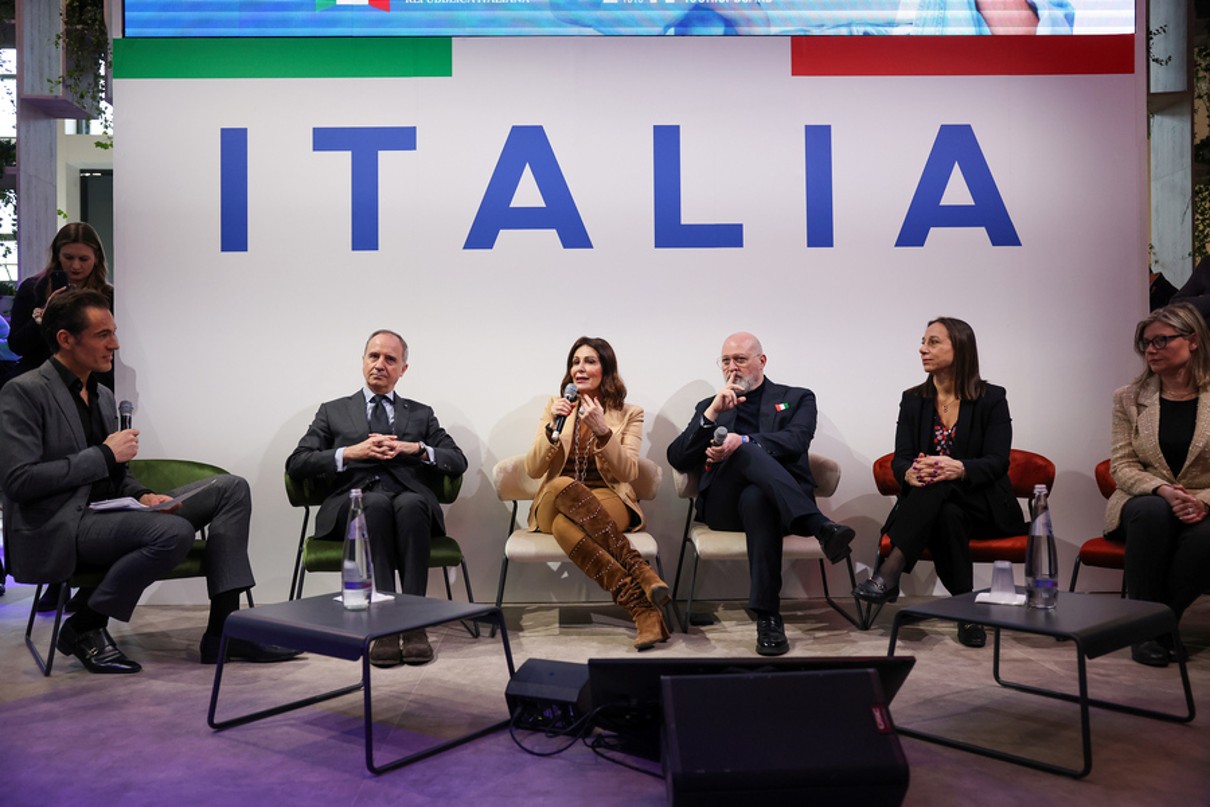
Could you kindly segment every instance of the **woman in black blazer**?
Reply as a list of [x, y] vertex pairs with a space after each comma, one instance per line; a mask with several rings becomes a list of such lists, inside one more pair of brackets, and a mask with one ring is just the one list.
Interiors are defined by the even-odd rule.
[[[42, 331], [42, 314], [49, 300], [66, 287], [93, 289], [106, 295], [112, 311], [114, 291], [109, 282], [104, 248], [96, 231], [86, 222], [73, 222], [63, 226], [52, 240], [49, 261], [42, 271], [20, 283], [13, 301], [8, 344], [11, 351], [19, 356], [20, 360], [10, 373], [10, 378], [41, 366], [53, 352]], [[115, 386], [113, 369], [95, 375], [100, 382], [112, 390]]]
[[[873, 576], [857, 586], [853, 595], [868, 602], [881, 603], [897, 599], [901, 573], [910, 572], [926, 547], [930, 550], [939, 578], [952, 595], [962, 594], [973, 590], [973, 575], [968, 543], [972, 535], [999, 537], [1023, 533], [1024, 521], [1007, 475], [1012, 438], [1011, 420], [1004, 390], [980, 378], [975, 333], [965, 321], [944, 317], [929, 322], [919, 349], [926, 381], [904, 392], [900, 404], [892, 468], [903, 492], [881, 531], [889, 537], [893, 548]], [[987, 639], [982, 625], [959, 623], [959, 640], [967, 646], [981, 647]]]

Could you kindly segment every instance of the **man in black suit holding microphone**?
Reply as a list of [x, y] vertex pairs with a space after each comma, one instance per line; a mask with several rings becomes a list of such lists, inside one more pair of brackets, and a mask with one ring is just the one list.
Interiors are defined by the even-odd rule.
[[666, 456], [674, 469], [699, 475], [697, 518], [713, 529], [746, 532], [751, 583], [749, 605], [757, 618], [757, 653], [764, 655], [783, 655], [789, 648], [780, 614], [782, 540], [786, 534], [815, 535], [833, 564], [848, 556], [854, 531], [823, 516], [814, 502], [815, 483], [809, 467], [808, 452], [815, 431], [817, 415], [814, 394], [808, 389], [778, 385], [763, 375], [767, 359], [757, 337], [741, 331], [726, 338], [719, 361], [725, 383], [714, 396], [699, 402], [687, 427], [669, 447]]
[[[46, 308], [41, 326], [54, 355], [37, 368], [11, 380], [0, 392], [0, 480], [4, 493], [5, 536], [14, 579], [29, 581], [65, 581], [80, 563], [107, 569], [103, 580], [72, 617], [63, 624], [57, 644], [60, 652], [76, 656], [91, 673], [138, 673], [142, 667], [119, 650], [106, 628], [110, 617], [128, 622], [144, 589], [181, 561], [191, 548], [196, 529], [207, 526], [206, 574], [212, 610], [200, 649], [202, 663], [216, 663], [224, 620], [238, 608], [239, 594], [255, 585], [247, 553], [251, 500], [246, 481], [226, 474], [204, 482], [205, 488], [167, 512], [140, 510], [97, 512], [88, 505], [111, 498], [130, 497], [149, 507], [166, 503], [185, 489], [165, 495], [151, 492], [130, 473], [126, 464], [138, 454], [138, 430], [119, 427], [113, 393], [97, 382], [96, 375], [110, 371], [119, 345], [108, 299], [96, 290], [74, 289], [60, 293]], [[297, 655], [297, 651], [234, 640], [228, 644], [230, 657], [258, 661], [280, 661]]]
[[[403, 594], [426, 595], [431, 537], [445, 533], [441, 506], [426, 477], [433, 473], [456, 476], [466, 472], [467, 460], [453, 439], [442, 429], [430, 406], [395, 395], [395, 387], [408, 368], [408, 346], [399, 333], [380, 329], [369, 336], [363, 354], [364, 387], [350, 396], [322, 404], [306, 433], [286, 462], [286, 472], [294, 479], [327, 477], [334, 492], [322, 503], [316, 518], [316, 536], [341, 540], [349, 508], [349, 490], [362, 489], [377, 591], [395, 592], [395, 570], [399, 570]], [[370, 662], [380, 667], [426, 663], [435, 657], [424, 629], [376, 640], [370, 647]]]

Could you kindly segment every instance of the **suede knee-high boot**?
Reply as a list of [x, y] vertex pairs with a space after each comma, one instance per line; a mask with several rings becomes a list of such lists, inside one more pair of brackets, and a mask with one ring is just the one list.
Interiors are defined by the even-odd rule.
[[634, 647], [639, 650], [648, 649], [669, 638], [669, 632], [659, 611], [651, 605], [640, 586], [613, 557], [587, 535], [577, 543], [568, 554], [570, 560], [603, 589], [610, 593], [615, 603], [625, 608], [635, 623], [637, 631]]
[[583, 529], [586, 535], [609, 553], [637, 582], [650, 602], [657, 606], [665, 606], [671, 601], [671, 594], [668, 586], [632, 546], [590, 490], [580, 482], [571, 482], [556, 496], [554, 503], [556, 509]]

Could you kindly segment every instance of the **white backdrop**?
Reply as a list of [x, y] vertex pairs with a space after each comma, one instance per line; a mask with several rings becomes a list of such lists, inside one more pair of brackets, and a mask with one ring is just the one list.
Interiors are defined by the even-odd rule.
[[[844, 479], [825, 511], [857, 528], [856, 557], [872, 562], [879, 526], [892, 504], [874, 491], [870, 463], [891, 448], [899, 393], [922, 379], [916, 348], [927, 320], [940, 314], [966, 318], [979, 336], [984, 377], [1008, 388], [1017, 447], [1045, 453], [1059, 468], [1052, 504], [1066, 571], [1080, 542], [1100, 532], [1104, 504], [1092, 480], [1092, 466], [1108, 454], [1110, 393], [1138, 369], [1128, 342], [1145, 308], [1145, 88], [1137, 75], [1001, 77], [791, 78], [788, 39], [604, 39], [454, 40], [453, 78], [326, 80], [117, 80], [116, 252], [120, 255], [118, 396], [135, 400], [144, 456], [195, 457], [246, 475], [254, 489], [253, 556], [262, 600], [285, 598], [301, 517], [283, 495], [282, 466], [320, 403], [359, 388], [361, 345], [375, 327], [396, 328], [411, 342], [411, 365], [398, 391], [431, 405], [471, 462], [459, 500], [447, 510], [449, 529], [467, 552], [477, 599], [493, 597], [508, 513], [489, 485], [492, 464], [529, 446], [545, 397], [556, 392], [568, 346], [583, 333], [612, 342], [633, 402], [646, 409], [644, 454], [663, 465], [666, 446], [719, 379], [714, 360], [727, 333], [747, 328], [763, 339], [771, 379], [813, 388], [821, 411], [814, 449], [840, 461]], [[594, 247], [565, 250], [550, 231], [504, 231], [490, 251], [461, 248], [510, 130], [514, 126], [543, 126]], [[934, 229], [921, 249], [893, 246], [940, 125], [970, 124], [1022, 242], [1020, 247], [992, 247], [983, 229]], [[349, 154], [312, 151], [313, 127], [416, 126], [417, 150], [380, 154], [378, 250], [351, 250]], [[742, 222], [743, 249], [656, 249], [653, 245], [653, 126], [680, 126], [683, 222]], [[247, 252], [220, 252], [219, 145], [223, 127], [248, 129], [249, 242]], [[832, 126], [835, 247], [805, 247], [804, 125]], [[509, 600], [564, 599], [593, 593], [577, 571], [516, 565], [510, 574]], [[667, 473], [660, 497], [645, 507], [671, 577], [685, 512]], [[740, 563], [707, 568], [704, 596], [746, 596], [746, 572]], [[202, 585], [173, 583], [153, 593], [161, 602], [204, 598]], [[820, 590], [806, 565], [788, 572], [785, 594]], [[541, 205], [543, 199], [526, 175], [513, 204]], [[933, 588], [932, 565], [921, 564], [909, 590]], [[969, 199], [956, 171], [944, 201]], [[335, 575], [310, 578], [311, 593], [335, 588]]]

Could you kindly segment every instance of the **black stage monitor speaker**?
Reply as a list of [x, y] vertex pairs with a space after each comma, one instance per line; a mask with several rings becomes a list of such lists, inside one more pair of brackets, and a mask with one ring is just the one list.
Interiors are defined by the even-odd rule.
[[565, 730], [588, 712], [588, 668], [586, 664], [534, 659], [528, 659], [514, 673], [506, 688], [506, 702], [517, 728], [547, 731]]
[[592, 709], [596, 727], [617, 733], [617, 745], [629, 753], [656, 761], [660, 760], [661, 700], [661, 677], [666, 676], [688, 676], [757, 673], [781, 673], [835, 670], [875, 670], [887, 702], [893, 698], [913, 667], [915, 660], [912, 656], [783, 657], [703, 658], [595, 658], [588, 661]]
[[864, 807], [902, 804], [909, 782], [909, 769], [891, 720], [878, 673], [871, 669], [844, 669], [827, 671], [675, 676], [662, 676], [663, 760], [669, 803], [675, 807], [731, 807], [738, 804], [783, 805], [860, 805]]

